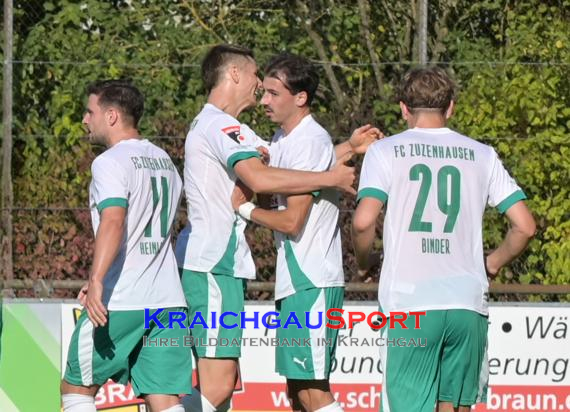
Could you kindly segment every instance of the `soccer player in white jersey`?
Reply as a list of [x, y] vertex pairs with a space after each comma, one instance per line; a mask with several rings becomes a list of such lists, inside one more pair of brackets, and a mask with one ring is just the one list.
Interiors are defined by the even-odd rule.
[[[443, 68], [415, 68], [404, 76], [400, 90], [400, 104], [403, 117], [408, 123], [408, 130], [373, 144], [366, 154], [362, 168], [358, 196], [359, 202], [353, 220], [353, 239], [358, 265], [366, 270], [378, 216], [386, 208], [383, 233], [384, 259], [380, 277], [379, 304], [386, 315], [393, 311], [426, 311], [427, 315], [421, 318], [420, 329], [415, 329], [415, 317], [410, 315], [404, 323], [407, 329], [396, 323], [394, 329], [382, 328], [388, 339], [425, 339], [428, 347], [401, 347], [388, 345], [380, 350], [384, 373], [382, 405], [384, 411], [446, 411], [468, 411], [472, 405], [483, 400], [486, 391], [487, 373], [486, 355], [488, 316], [488, 275], [493, 276], [522, 252], [535, 232], [535, 222], [524, 201], [525, 195], [503, 166], [494, 149], [447, 128], [446, 123], [454, 109], [454, 84]], [[487, 203], [505, 214], [511, 225], [503, 242], [484, 259], [481, 221]]]
[[[255, 147], [244, 143], [257, 141], [258, 137], [248, 138], [237, 118], [242, 111], [256, 105], [256, 92], [261, 85], [252, 51], [238, 46], [217, 45], [208, 52], [202, 64], [202, 79], [208, 94], [208, 102], [193, 121], [185, 143], [184, 184], [191, 230], [184, 231], [187, 235], [182, 272], [182, 281], [189, 307], [192, 334], [198, 344], [193, 348], [198, 360], [199, 389], [183, 399], [186, 410], [221, 410], [226, 409], [236, 383], [238, 362], [241, 352], [240, 346], [204, 346], [200, 344], [211, 338], [228, 338], [231, 343], [242, 336], [241, 328], [228, 329], [223, 327], [205, 328], [203, 324], [193, 322], [200, 314], [208, 325], [212, 325], [210, 317], [228, 311], [239, 313], [244, 309], [244, 279], [255, 278], [255, 267], [243, 233], [246, 223], [233, 211], [231, 197], [238, 179], [254, 191], [260, 193], [306, 193], [323, 188], [337, 188], [352, 192], [353, 169], [342, 164], [350, 157], [346, 152], [331, 170], [322, 172], [309, 172], [286, 170], [266, 166]], [[368, 137], [376, 138], [377, 132], [368, 127], [351, 145], [357, 146]]]
[[[292, 313], [298, 318], [302, 327], [277, 328], [277, 337], [280, 342], [297, 340], [311, 342], [311, 346], [292, 346], [284, 345], [276, 347], [276, 371], [287, 378], [287, 391], [293, 410], [330, 412], [342, 410], [330, 392], [329, 377], [338, 330], [326, 328], [325, 312], [332, 308], [342, 309], [344, 290], [344, 279], [340, 230], [339, 225], [338, 193], [334, 190], [326, 189], [297, 195], [277, 195], [278, 210], [267, 210], [251, 204], [247, 209], [250, 219], [273, 230], [278, 251], [276, 270], [276, 283], [275, 300], [282, 326]], [[267, 65], [263, 82], [264, 94], [261, 101], [269, 118], [281, 126], [274, 136], [269, 147], [270, 166], [297, 170], [318, 171], [328, 170], [335, 162], [335, 148], [327, 131], [317, 123], [311, 114], [310, 105], [318, 87], [319, 79], [315, 68], [306, 58], [284, 53], [274, 57]], [[310, 313], [309, 326], [321, 325], [313, 329], [307, 325], [306, 313]], [[244, 210], [244, 205], [233, 204], [235, 209]], [[326, 346], [323, 342], [328, 339], [332, 346]]]
[[[191, 355], [182, 342], [188, 333], [186, 321], [168, 328], [170, 315], [179, 320], [187, 317], [187, 307], [171, 243], [171, 232], [182, 189], [182, 181], [173, 163], [166, 152], [139, 136], [136, 126], [143, 112], [144, 101], [142, 94], [128, 82], [113, 80], [94, 83], [88, 89], [88, 103], [83, 122], [87, 127], [91, 141], [108, 148], [93, 161], [89, 199], [95, 236], [94, 257], [88, 283], [82, 288], [79, 298], [85, 308], [77, 322], [70, 344], [65, 375], [61, 385], [63, 410], [67, 412], [95, 412], [94, 395], [109, 378], [122, 383], [131, 382], [136, 396], [142, 396], [153, 411], [184, 411], [177, 394], [191, 392]], [[178, 340], [179, 346], [149, 346], [143, 344], [143, 339], [157, 342], [162, 338]], [[157, 321], [145, 323], [145, 309], [151, 309]]]

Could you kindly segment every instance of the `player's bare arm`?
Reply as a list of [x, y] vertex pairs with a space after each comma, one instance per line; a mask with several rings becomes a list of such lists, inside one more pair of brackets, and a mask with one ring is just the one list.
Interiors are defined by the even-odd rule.
[[489, 275], [495, 276], [501, 268], [509, 263], [521, 254], [528, 244], [531, 238], [535, 235], [536, 229], [536, 223], [529, 209], [523, 201], [519, 201], [512, 206], [505, 212], [511, 226], [507, 233], [505, 238], [498, 248], [488, 255], [486, 261], [486, 268]]
[[364, 154], [370, 145], [376, 141], [383, 138], [384, 134], [377, 128], [369, 124], [368, 124], [354, 130], [350, 138], [343, 142], [336, 145], [335, 150], [336, 157], [339, 158], [350, 152], [356, 154]]
[[307, 193], [324, 188], [336, 188], [349, 193], [356, 194], [353, 186], [355, 175], [355, 171], [353, 167], [346, 166], [345, 164], [351, 157], [351, 153], [348, 153], [337, 159], [337, 162], [333, 168], [325, 172], [311, 172], [291, 170], [269, 167], [265, 166], [258, 158], [251, 158], [239, 161], [234, 168], [236, 174], [239, 178], [243, 182], [256, 193], [269, 193], [300, 194]]
[[375, 232], [376, 222], [383, 209], [383, 203], [378, 199], [370, 197], [366, 197], [361, 199], [354, 213], [352, 225], [352, 237], [356, 260], [359, 270], [366, 271], [372, 265], [376, 263], [375, 260], [370, 258], [372, 245], [375, 238]]
[[268, 228], [294, 237], [298, 236], [303, 229], [313, 201], [313, 196], [309, 194], [304, 194], [300, 195], [291, 195], [287, 197], [287, 208], [283, 210], [266, 210], [262, 208], [256, 208], [252, 210], [249, 216], [251, 220]]
[[103, 288], [103, 280], [106, 274], [117, 255], [124, 235], [124, 229], [126, 213], [126, 209], [122, 207], [114, 206], [103, 209], [101, 216], [101, 221], [95, 239], [95, 247], [92, 267], [87, 290], [84, 301], [85, 308], [92, 323], [96, 326], [104, 326], [107, 321], [107, 311], [102, 302]]
[[231, 196], [232, 207], [237, 211], [240, 205], [246, 202], [249, 202], [253, 197], [253, 191], [242, 182], [239, 180], [237, 180], [234, 189]]
[[[354, 130], [350, 138], [345, 141], [334, 146], [336, 158], [339, 158], [348, 153], [360, 154], [364, 154], [370, 145], [376, 141], [385, 137], [383, 133], [377, 128], [369, 124], [367, 124]], [[255, 147], [262, 157], [264, 164], [269, 164], [269, 151], [267, 147], [263, 146]], [[259, 141], [265, 141], [258, 137]]]

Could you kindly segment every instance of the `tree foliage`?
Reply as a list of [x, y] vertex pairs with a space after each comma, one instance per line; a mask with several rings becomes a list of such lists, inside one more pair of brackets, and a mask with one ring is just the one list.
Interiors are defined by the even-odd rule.
[[[23, 22], [24, 10], [16, 14], [16, 56], [15, 111], [14, 189], [16, 206], [28, 208], [85, 208], [91, 162], [99, 149], [88, 146], [81, 123], [85, 99], [85, 85], [99, 78], [131, 78], [145, 92], [146, 106], [141, 131], [164, 147], [180, 165], [183, 159], [183, 138], [190, 122], [206, 100], [199, 80], [199, 63], [206, 50], [216, 43], [229, 42], [252, 47], [261, 66], [276, 52], [285, 50], [305, 55], [318, 63], [322, 81], [314, 111], [324, 126], [336, 137], [346, 136], [355, 125], [370, 122], [378, 125], [389, 135], [405, 129], [393, 93], [399, 77], [417, 60], [417, 0], [403, 2], [320, 0], [296, 1], [212, 0], [143, 0], [85, 1], [54, 0], [41, 4], [30, 25]], [[494, 146], [529, 197], [529, 204], [539, 223], [539, 233], [524, 256], [501, 274], [502, 280], [527, 283], [561, 284], [570, 282], [569, 166], [570, 88], [567, 72], [570, 62], [570, 1], [509, 0], [497, 1], [431, 0], [429, 8], [429, 53], [433, 62], [446, 65], [455, 76], [460, 87], [457, 112], [451, 127]], [[91, 234], [88, 214], [84, 210], [48, 211], [16, 212], [15, 266], [17, 278], [85, 278], [89, 268]], [[265, 230], [254, 226], [248, 233], [261, 278], [270, 280], [274, 263], [271, 235]], [[506, 221], [492, 210], [486, 215], [485, 248], [496, 247], [506, 230]], [[344, 198], [342, 215], [346, 274], [351, 279], [355, 270], [347, 227], [355, 200]], [[270, 136], [274, 128], [258, 109], [244, 114], [242, 119], [262, 135]]]

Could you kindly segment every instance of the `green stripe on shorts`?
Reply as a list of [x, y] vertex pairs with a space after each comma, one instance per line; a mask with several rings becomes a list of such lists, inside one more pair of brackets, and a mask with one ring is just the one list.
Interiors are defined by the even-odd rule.
[[[187, 322], [183, 322], [183, 328], [174, 323], [172, 328], [168, 327], [170, 318], [186, 316], [187, 308], [164, 308], [156, 317], [165, 328], [160, 328], [152, 321], [146, 329], [144, 310], [108, 311], [108, 321], [105, 326], [94, 328], [85, 310], [80, 315], [71, 339], [64, 380], [72, 384], [81, 386], [102, 385], [109, 379], [125, 384], [130, 381], [137, 397], [141, 394], [177, 394], [190, 393], [191, 387], [192, 360], [190, 351], [185, 346], [185, 340], [188, 335]], [[157, 309], [150, 309], [150, 313], [154, 314]]]
[[[326, 312], [331, 308], [342, 308], [344, 297], [344, 287], [330, 287], [328, 288], [316, 288], [299, 291], [276, 302], [276, 308], [279, 313], [280, 327], [275, 331], [279, 344], [276, 348], [276, 372], [289, 379], [317, 380], [328, 379], [330, 374], [331, 362], [334, 357], [338, 333], [338, 329], [327, 328]], [[298, 328], [294, 323], [286, 328], [283, 327], [292, 313], [297, 318], [303, 328]], [[306, 312], [309, 316], [308, 321], [311, 326], [322, 325], [317, 329], [307, 328]]]
[[[243, 331], [240, 327], [239, 316], [244, 309], [244, 294], [245, 280], [231, 276], [185, 270], [183, 270], [182, 283], [185, 295], [189, 308], [189, 321], [190, 333], [193, 339], [193, 351], [198, 358], [239, 358], [241, 354], [241, 340]], [[235, 312], [238, 317], [227, 316], [225, 322], [229, 326], [237, 323], [236, 327], [230, 329], [221, 326], [219, 322], [216, 322], [216, 327], [212, 327], [212, 311], [218, 320], [223, 312]], [[204, 328], [203, 322], [209, 327]]]

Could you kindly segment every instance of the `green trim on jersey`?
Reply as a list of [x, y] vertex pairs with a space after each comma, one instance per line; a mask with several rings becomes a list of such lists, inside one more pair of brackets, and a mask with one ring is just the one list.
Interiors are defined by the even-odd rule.
[[357, 198], [357, 202], [361, 200], [362, 198], [367, 197], [371, 197], [375, 198], [379, 200], [385, 204], [387, 202], [388, 198], [388, 194], [381, 190], [380, 189], [367, 187], [362, 189], [358, 192]]
[[128, 200], [124, 198], [107, 198], [97, 204], [97, 210], [98, 210], [100, 214], [104, 208], [116, 206], [126, 208], [128, 207]]
[[517, 190], [517, 191], [513, 193], [497, 205], [497, 209], [498, 209], [500, 213], [504, 213], [512, 206], [517, 202], [521, 200], [527, 199], [526, 195], [525, 194], [522, 190]]
[[236, 235], [237, 218], [236, 218], [233, 225], [231, 234], [227, 244], [226, 249], [222, 257], [218, 263], [212, 268], [210, 272], [216, 274], [234, 276], [235, 272], [234, 268], [235, 266], [235, 255], [237, 247], [237, 233]]
[[319, 190], [315, 191], [313, 191], [312, 190], [311, 195], [316, 198], [317, 197], [320, 195], [321, 191]]
[[285, 254], [287, 265], [288, 270], [290, 274], [291, 280], [292, 285], [296, 292], [313, 288], [317, 288], [316, 287], [302, 270], [295, 256], [291, 243], [288, 238], [284, 243]]
[[244, 152], [238, 152], [233, 154], [228, 158], [227, 163], [227, 167], [228, 169], [233, 171], [233, 169], [236, 163], [242, 160], [244, 160], [255, 157], [257, 158], [261, 158], [259, 153], [256, 151], [246, 151], [248, 152], [242, 151]]

